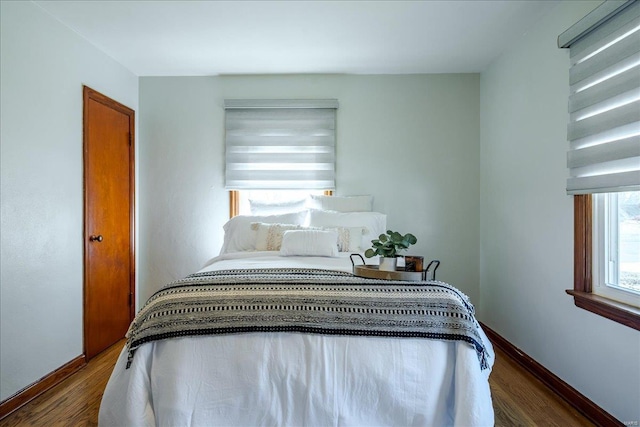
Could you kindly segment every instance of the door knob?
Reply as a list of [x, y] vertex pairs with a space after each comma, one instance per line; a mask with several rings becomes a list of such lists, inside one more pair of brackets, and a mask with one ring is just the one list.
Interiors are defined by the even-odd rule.
[[103, 236], [101, 235], [91, 235], [89, 238], [90, 241], [93, 242], [97, 241], [98, 242], [102, 242], [103, 240]]

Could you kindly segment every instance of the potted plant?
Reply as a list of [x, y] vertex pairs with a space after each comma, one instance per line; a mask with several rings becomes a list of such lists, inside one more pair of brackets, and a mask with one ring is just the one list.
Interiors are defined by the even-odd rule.
[[401, 233], [388, 230], [386, 234], [381, 234], [378, 239], [372, 240], [372, 248], [367, 249], [365, 252], [365, 257], [370, 258], [377, 255], [380, 256], [379, 269], [383, 271], [396, 271], [398, 252], [404, 250], [405, 250], [411, 245], [417, 243], [417, 238], [413, 235], [409, 233], [402, 235]]

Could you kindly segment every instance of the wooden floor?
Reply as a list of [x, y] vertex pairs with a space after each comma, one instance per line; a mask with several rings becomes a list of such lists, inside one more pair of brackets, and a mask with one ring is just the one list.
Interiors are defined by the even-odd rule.
[[594, 425], [532, 375], [499, 349], [494, 346], [496, 353], [496, 361], [490, 377], [490, 384], [495, 415], [495, 426], [540, 426], [551, 427], [590, 426]]
[[[57, 386], [10, 415], [0, 422], [0, 427], [17, 426], [97, 426], [99, 406], [103, 391], [124, 342], [122, 341], [91, 360], [85, 367]], [[496, 361], [490, 377], [490, 383], [495, 413], [495, 425], [499, 427], [506, 426], [543, 426], [547, 427], [592, 426], [591, 423], [502, 352], [496, 348]]]
[[105, 388], [119, 354], [125, 343], [124, 339], [94, 358], [84, 367], [58, 385], [0, 421], [0, 427], [11, 426], [58, 426], [62, 427], [89, 426], [97, 426], [99, 405]]

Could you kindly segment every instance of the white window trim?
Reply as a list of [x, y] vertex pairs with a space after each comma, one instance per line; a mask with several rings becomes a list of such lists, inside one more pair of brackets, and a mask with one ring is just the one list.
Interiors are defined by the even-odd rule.
[[[607, 197], [612, 197], [607, 194], [593, 194], [593, 244], [592, 248], [593, 258], [592, 270], [593, 276], [592, 293], [606, 298], [637, 307], [640, 307], [640, 294], [615, 287], [607, 284], [612, 282], [617, 283], [617, 277], [607, 277], [608, 270], [610, 275], [617, 275], [618, 268], [607, 269], [606, 264], [612, 262], [610, 254], [611, 247], [617, 247], [617, 221], [609, 221], [614, 213], [607, 202]], [[613, 239], [609, 239], [610, 234], [614, 236]], [[615, 262], [617, 257], [613, 256]]]

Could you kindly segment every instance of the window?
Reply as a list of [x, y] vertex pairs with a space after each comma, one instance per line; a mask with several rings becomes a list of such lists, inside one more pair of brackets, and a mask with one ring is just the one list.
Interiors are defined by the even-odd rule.
[[594, 280], [592, 293], [624, 303], [640, 307], [640, 192], [622, 192], [595, 195], [593, 199], [593, 215], [594, 221], [593, 232], [593, 276]]
[[230, 192], [230, 216], [247, 211], [249, 197], [276, 200], [292, 199], [315, 192], [326, 192], [335, 189], [335, 129], [337, 100], [326, 99], [322, 100], [225, 100], [225, 123], [226, 159], [225, 186]]
[[640, 192], [640, 2], [619, 2], [607, 1], [558, 37], [558, 47], [569, 47], [571, 62], [570, 73], [568, 140], [570, 144], [567, 160], [570, 176], [567, 182], [567, 193], [574, 196], [574, 260], [574, 289], [567, 292], [574, 296], [575, 305], [640, 330], [640, 300], [637, 287], [639, 270], [638, 247], [638, 218], [636, 213]]
[[[601, 295], [593, 289], [593, 264], [600, 261], [594, 258], [593, 241], [594, 228], [592, 225], [593, 219], [592, 194], [574, 196], [574, 288], [566, 292], [574, 297], [575, 305], [579, 307], [640, 331], [640, 309], [636, 306], [618, 301], [609, 297]], [[599, 194], [594, 197], [601, 197]], [[599, 282], [597, 286], [602, 286]]]
[[[230, 218], [239, 215], [257, 215], [276, 214], [297, 209], [302, 207], [310, 195], [332, 195], [333, 191], [327, 190], [244, 190], [240, 191], [230, 191]], [[282, 211], [278, 211], [278, 207], [282, 207]]]

